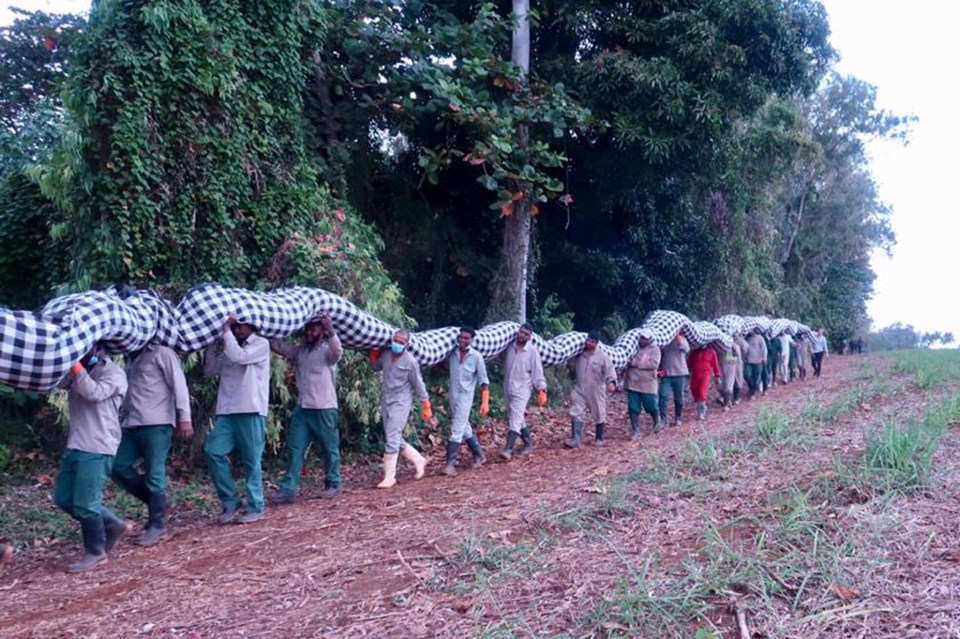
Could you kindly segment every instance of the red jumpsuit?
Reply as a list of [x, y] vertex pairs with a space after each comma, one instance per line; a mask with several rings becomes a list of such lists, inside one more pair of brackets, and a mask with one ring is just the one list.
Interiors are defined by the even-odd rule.
[[706, 402], [712, 373], [720, 379], [721, 373], [716, 352], [712, 347], [707, 347], [694, 350], [688, 355], [688, 366], [690, 373], [690, 384], [691, 394], [696, 402]]

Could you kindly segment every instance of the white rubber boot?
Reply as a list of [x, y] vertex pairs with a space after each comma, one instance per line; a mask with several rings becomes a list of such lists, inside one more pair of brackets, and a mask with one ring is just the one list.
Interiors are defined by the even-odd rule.
[[384, 472], [384, 478], [377, 486], [377, 488], [385, 489], [393, 487], [396, 483], [396, 477], [395, 479], [398, 458], [398, 454], [394, 453], [385, 453], [383, 458]]
[[414, 447], [408, 445], [402, 449], [401, 453], [405, 459], [412, 463], [415, 467], [415, 473], [414, 478], [418, 480], [422, 478], [425, 474], [426, 460]]

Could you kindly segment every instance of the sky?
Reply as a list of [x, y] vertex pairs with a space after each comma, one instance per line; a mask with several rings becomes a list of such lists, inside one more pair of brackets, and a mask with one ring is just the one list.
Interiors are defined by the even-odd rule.
[[[954, 114], [955, 64], [960, 58], [960, 37], [956, 34], [951, 3], [937, 0], [821, 0], [829, 15], [832, 44], [841, 57], [836, 69], [846, 75], [852, 75], [877, 87], [877, 107], [901, 115], [916, 115], [919, 119], [912, 128], [908, 146], [884, 141], [870, 141], [871, 170], [878, 184], [882, 200], [894, 210], [890, 220], [898, 239], [890, 257], [876, 251], [871, 262], [876, 273], [875, 294], [867, 308], [876, 329], [899, 321], [925, 331], [952, 331], [960, 340], [960, 299], [955, 298], [954, 274], [960, 249], [960, 218], [953, 180], [960, 180], [956, 156], [960, 151], [960, 117]], [[14, 0], [14, 6], [51, 12], [86, 12], [90, 0]], [[4, 0], [0, 0], [0, 25], [13, 20]]]
[[891, 221], [898, 240], [889, 258], [878, 251], [871, 262], [877, 275], [874, 298], [867, 307], [876, 329], [896, 322], [909, 323], [921, 330], [951, 330], [960, 340], [960, 299], [955, 298], [952, 276], [958, 269], [960, 219], [954, 181], [959, 180], [957, 154], [960, 150], [960, 121], [955, 112], [955, 65], [960, 56], [960, 43], [950, 3], [933, 0], [821, 0], [829, 15], [832, 43], [842, 57], [837, 67], [841, 73], [855, 76], [877, 87], [877, 107], [902, 115], [912, 114], [918, 117], [907, 147], [888, 142], [874, 142], [869, 145], [872, 171], [884, 202], [893, 208]]

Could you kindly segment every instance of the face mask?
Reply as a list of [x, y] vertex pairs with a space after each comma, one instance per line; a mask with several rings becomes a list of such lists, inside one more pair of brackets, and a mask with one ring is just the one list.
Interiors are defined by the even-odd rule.
[[405, 349], [405, 344], [401, 344], [397, 342], [391, 342], [391, 352], [395, 354], [401, 354]]

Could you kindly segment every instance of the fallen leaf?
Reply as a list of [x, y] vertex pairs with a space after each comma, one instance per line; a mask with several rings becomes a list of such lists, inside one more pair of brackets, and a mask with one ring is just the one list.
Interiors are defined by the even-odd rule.
[[456, 611], [462, 614], [464, 614], [469, 611], [473, 604], [472, 600], [468, 599], [462, 599], [455, 602], [453, 606]]
[[858, 590], [846, 587], [838, 584], [832, 583], [829, 588], [838, 598], [845, 601], [849, 601], [857, 598], [861, 595]]
[[39, 486], [46, 486], [48, 487], [53, 485], [54, 481], [50, 475], [46, 474], [41, 474], [36, 477], [37, 482]]

